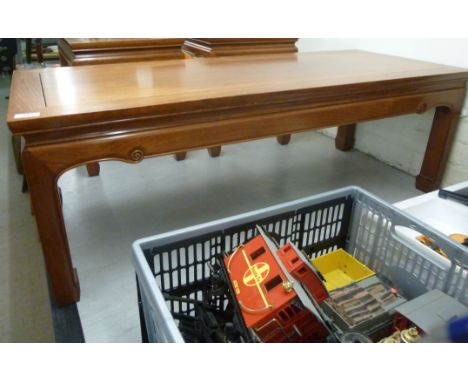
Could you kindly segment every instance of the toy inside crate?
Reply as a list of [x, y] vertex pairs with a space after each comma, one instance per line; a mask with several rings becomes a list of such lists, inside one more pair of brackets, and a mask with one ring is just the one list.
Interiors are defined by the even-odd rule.
[[[186, 341], [214, 341], [219, 336], [216, 332], [215, 316], [221, 323], [236, 326], [244, 336], [239, 336], [238, 341], [249, 342], [257, 340], [247, 333], [240, 317], [236, 317], [235, 303], [227, 290], [213, 295], [212, 277], [213, 267], [219, 267], [217, 259], [258, 234], [256, 226], [260, 226], [274, 238], [281, 246], [291, 241], [303, 249], [311, 259], [345, 246], [351, 210], [353, 202], [352, 197], [343, 197], [323, 203], [244, 224], [213, 232], [206, 235], [143, 251], [169, 309], [177, 323]], [[198, 330], [210, 333], [216, 338], [194, 335]], [[208, 330], [204, 329], [211, 324], [215, 324]]]
[[311, 260], [312, 263], [315, 267], [323, 276], [325, 280], [324, 282], [328, 291], [332, 291], [363, 280], [376, 274], [373, 271], [357, 260], [341, 248], [338, 249]]
[[[429, 290], [457, 284], [457, 290], [466, 290], [466, 280], [460, 283], [448, 279], [450, 272], [446, 269], [437, 268], [409, 248], [394, 240], [391, 231], [393, 217], [391, 208], [379, 201], [353, 189], [349, 192], [339, 192], [333, 197], [286, 211], [256, 219], [253, 215], [239, 224], [228, 223], [212, 224], [215, 229], [199, 234], [188, 235], [182, 240], [168, 240], [166, 244], [147, 245], [143, 253], [170, 312], [186, 341], [258, 341], [247, 331], [239, 314], [239, 309], [229, 290], [218, 288], [213, 276], [223, 271], [219, 268], [220, 257], [251, 239], [258, 234], [255, 227], [259, 225], [281, 245], [290, 242], [297, 246], [313, 261], [328, 253], [344, 248], [369, 269], [376, 272], [382, 281], [391, 285], [396, 279], [395, 274], [406, 271], [410, 277], [421, 276], [417, 281]], [[461, 302], [466, 294], [457, 294]], [[200, 331], [209, 335], [200, 335]], [[418, 288], [416, 295], [421, 293]]]

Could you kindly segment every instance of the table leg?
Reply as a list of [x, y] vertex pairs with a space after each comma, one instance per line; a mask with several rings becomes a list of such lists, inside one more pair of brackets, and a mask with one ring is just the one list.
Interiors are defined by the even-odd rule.
[[349, 124], [340, 126], [339, 125], [335, 141], [335, 145], [336, 149], [343, 151], [348, 151], [352, 149], [354, 145], [355, 139], [354, 140], [355, 134], [356, 124]]
[[43, 53], [43, 45], [42, 40], [43, 39], [40, 38], [36, 39], [36, 45], [35, 45], [37, 61], [38, 63], [42, 64], [44, 60]]
[[12, 136], [12, 146], [15, 163], [18, 174], [22, 175], [23, 174], [23, 170], [21, 158], [22, 145], [21, 142], [21, 137], [17, 136]]
[[433, 191], [439, 187], [448, 157], [454, 133], [459, 119], [460, 113], [460, 109], [454, 109], [444, 106], [439, 106], [436, 109], [429, 138], [427, 145], [425, 154], [420, 173], [416, 178], [416, 187], [420, 190], [427, 192]]
[[282, 135], [277, 137], [277, 142], [281, 145], [286, 145], [290, 142], [291, 136], [291, 134], [286, 134], [288, 135]]
[[67, 66], [67, 64], [66, 60], [63, 55], [61, 50], [59, 48], [59, 61], [61, 66]]
[[20, 38], [16, 38], [16, 45], [17, 49], [16, 60], [16, 64], [18, 65], [22, 65], [24, 62], [24, 57], [22, 47], [22, 39]]
[[32, 58], [32, 38], [26, 38], [26, 49], [25, 47], [26, 53], [26, 60], [27, 64], [31, 64]]
[[185, 160], [187, 153], [188, 152], [179, 152], [175, 154], [174, 153], [174, 158], [178, 161], [180, 161]]
[[51, 283], [53, 295], [57, 305], [61, 306], [78, 301], [80, 296], [79, 281], [71, 260], [69, 246], [62, 213], [60, 193], [57, 186], [58, 172], [39, 159], [27, 149], [23, 153], [23, 164], [29, 187], [33, 207], [46, 266]]
[[215, 158], [213, 157], [218, 157], [220, 155], [222, 146], [214, 146], [216, 147], [211, 147], [207, 149], [209, 153], [210, 157]]
[[91, 177], [98, 176], [100, 172], [100, 166], [99, 162], [94, 162], [86, 164], [87, 171], [89, 176]]

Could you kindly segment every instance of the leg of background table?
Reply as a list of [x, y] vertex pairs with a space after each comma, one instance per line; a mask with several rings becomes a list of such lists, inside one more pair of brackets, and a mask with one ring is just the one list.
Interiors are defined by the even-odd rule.
[[61, 66], [67, 66], [67, 64], [66, 60], [63, 55], [61, 50], [59, 48], [59, 61]]
[[12, 145], [15, 162], [17, 172], [20, 174], [23, 174], [23, 170], [21, 158], [22, 145], [21, 142], [21, 137], [17, 136], [12, 136]]
[[42, 40], [41, 38], [37, 38], [36, 41], [36, 45], [35, 45], [37, 61], [39, 63], [43, 63], [44, 59], [43, 54], [43, 45]]
[[26, 61], [29, 65], [31, 63], [32, 57], [32, 38], [26, 38], [26, 49], [25, 47], [26, 53]]
[[291, 136], [292, 135], [288, 134], [286, 135], [282, 135], [277, 137], [277, 142], [281, 145], [286, 145], [290, 142]]
[[174, 158], [178, 161], [180, 161], [185, 160], [187, 153], [188, 152], [179, 152], [175, 154], [174, 153]]
[[210, 157], [215, 158], [213, 157], [218, 157], [220, 155], [222, 146], [214, 146], [216, 147], [211, 147], [207, 149], [209, 153]]
[[61, 200], [57, 185], [58, 175], [27, 149], [23, 153], [23, 164], [28, 183], [45, 261], [46, 266], [51, 283], [53, 296], [57, 305], [61, 306], [78, 301], [80, 296], [79, 282], [71, 260], [68, 242], [62, 213]]
[[439, 187], [445, 167], [452, 142], [454, 132], [458, 122], [460, 114], [460, 110], [453, 110], [445, 106], [441, 106], [436, 108], [431, 130], [423, 162], [420, 173], [416, 178], [416, 187], [420, 190], [427, 192], [433, 191]]
[[336, 149], [343, 151], [348, 151], [352, 149], [354, 145], [354, 138], [355, 134], [356, 124], [351, 124], [347, 125], [339, 126], [335, 140], [335, 145]]
[[86, 164], [87, 171], [89, 176], [91, 177], [98, 176], [100, 172], [100, 166], [99, 162], [94, 162]]

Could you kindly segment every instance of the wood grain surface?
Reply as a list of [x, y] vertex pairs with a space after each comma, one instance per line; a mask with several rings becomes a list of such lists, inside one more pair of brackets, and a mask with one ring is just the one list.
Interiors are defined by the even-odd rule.
[[[199, 110], [218, 110], [229, 107], [292, 102], [308, 98], [318, 104], [324, 102], [336, 102], [346, 97], [354, 100], [379, 96], [386, 92], [390, 96], [396, 91], [409, 93], [424, 90], [437, 90], [439, 86], [446, 89], [448, 81], [467, 80], [468, 73], [465, 69], [358, 51], [332, 52], [212, 58], [207, 59], [128, 63], [123, 64], [43, 69], [32, 71], [18, 71], [14, 73], [7, 120], [13, 132], [28, 132], [32, 127], [24, 129], [20, 126], [33, 126], [32, 121], [38, 121], [42, 124], [59, 116], [61, 125], [68, 121], [91, 122], [129, 116], [144, 115], [149, 112], [183, 112]], [[15, 118], [16, 114], [37, 113], [41, 115], [36, 118]]]

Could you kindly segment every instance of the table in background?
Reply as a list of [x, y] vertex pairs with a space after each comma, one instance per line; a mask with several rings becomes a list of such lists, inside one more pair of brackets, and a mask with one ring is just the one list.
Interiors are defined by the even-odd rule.
[[293, 53], [297, 52], [296, 43], [299, 39], [295, 38], [190, 38], [185, 40], [182, 48], [185, 53], [197, 57], [216, 57], [238, 55], [269, 54], [276, 53]]
[[60, 61], [63, 66], [95, 65], [98, 64], [117, 63], [137, 61], [149, 61], [171, 59], [184, 59], [184, 54], [181, 49], [185, 39], [181, 38], [165, 39], [148, 39], [150, 38], [138, 39], [80, 38], [63, 38], [58, 41]]
[[[147, 62], [17, 71], [13, 75], [7, 121], [12, 133], [26, 138], [23, 160], [46, 264], [56, 302], [63, 305], [77, 301], [80, 295], [79, 281], [72, 264], [57, 183], [60, 175], [72, 168], [101, 160], [117, 160], [135, 164], [148, 157], [185, 151], [333, 126], [348, 126], [358, 122], [414, 113], [422, 113], [432, 108], [436, 110], [421, 170], [416, 179], [416, 186], [423, 191], [432, 191], [439, 185], [463, 103], [468, 72], [464, 69], [360, 51], [326, 52], [286, 54], [223, 57]], [[352, 147], [352, 130], [340, 130], [337, 137], [338, 146]]]

